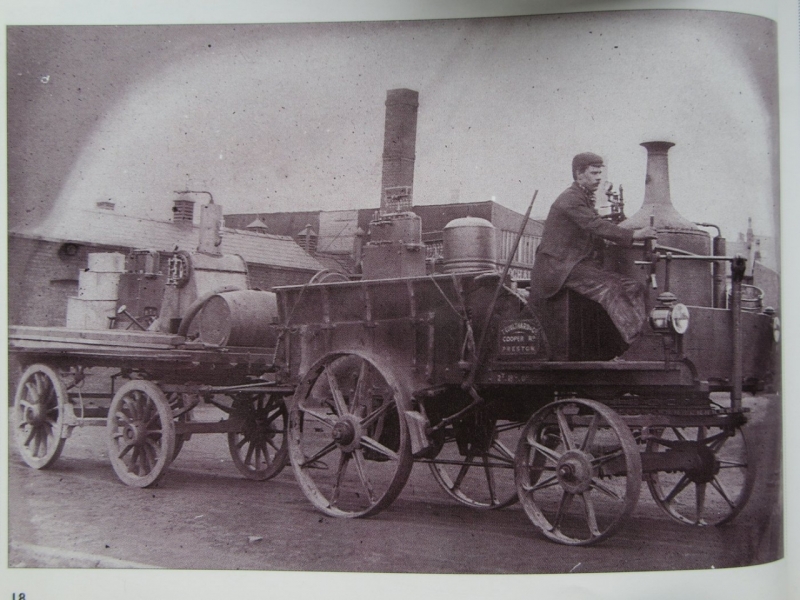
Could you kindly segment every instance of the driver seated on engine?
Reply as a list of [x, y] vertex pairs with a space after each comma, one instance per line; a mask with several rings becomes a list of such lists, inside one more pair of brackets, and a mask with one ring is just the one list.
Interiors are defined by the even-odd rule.
[[619, 245], [631, 246], [635, 240], [655, 239], [656, 231], [650, 227], [633, 230], [620, 227], [600, 217], [595, 207], [594, 195], [602, 181], [603, 158], [598, 155], [589, 152], [576, 155], [572, 162], [573, 183], [554, 202], [545, 221], [542, 239], [537, 249], [531, 276], [531, 298], [550, 299], [563, 289], [569, 289], [600, 304], [607, 313], [626, 345], [630, 346], [640, 333], [646, 317], [645, 306], [645, 291], [643, 285], [629, 278], [604, 269], [602, 264], [603, 250], [607, 240]]

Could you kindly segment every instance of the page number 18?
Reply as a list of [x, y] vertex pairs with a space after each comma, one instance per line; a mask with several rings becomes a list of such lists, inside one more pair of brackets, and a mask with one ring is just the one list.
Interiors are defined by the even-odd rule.
[[12, 600], [26, 600], [26, 595], [23, 591], [23, 593], [12, 593]]

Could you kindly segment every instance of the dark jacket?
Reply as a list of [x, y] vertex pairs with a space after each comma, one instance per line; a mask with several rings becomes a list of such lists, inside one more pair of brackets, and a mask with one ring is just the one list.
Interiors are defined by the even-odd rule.
[[601, 218], [595, 208], [591, 195], [574, 182], [556, 200], [550, 210], [545, 223], [542, 239], [537, 249], [531, 276], [531, 294], [543, 298], [550, 298], [560, 290], [571, 271], [581, 261], [592, 258], [606, 240], [622, 245], [631, 246], [633, 241], [633, 231], [618, 226]]

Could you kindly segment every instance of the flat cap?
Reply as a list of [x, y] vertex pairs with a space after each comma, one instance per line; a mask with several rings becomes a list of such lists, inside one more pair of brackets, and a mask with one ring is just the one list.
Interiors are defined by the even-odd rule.
[[583, 170], [589, 166], [597, 166], [601, 167], [604, 165], [602, 157], [594, 153], [589, 152], [581, 153], [575, 156], [572, 161], [572, 173], [575, 178], [576, 173]]

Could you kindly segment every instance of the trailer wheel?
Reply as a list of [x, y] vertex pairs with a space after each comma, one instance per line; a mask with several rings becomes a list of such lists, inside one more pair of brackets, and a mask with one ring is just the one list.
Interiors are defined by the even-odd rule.
[[520, 501], [532, 522], [549, 539], [569, 545], [591, 545], [613, 534], [635, 507], [640, 491], [642, 475], [641, 458], [634, 438], [626, 424], [616, 412], [596, 401], [580, 399], [554, 401], [534, 414], [522, 432], [515, 459], [515, 478]]
[[467, 443], [459, 444], [456, 435], [450, 431], [446, 431], [443, 448], [429, 465], [435, 479], [446, 493], [460, 503], [477, 509], [500, 509], [514, 504], [518, 499], [514, 478], [514, 454], [524, 422], [492, 421], [486, 435], [475, 436]]
[[283, 397], [277, 395], [257, 393], [236, 395], [231, 410], [231, 418], [241, 418], [244, 423], [242, 431], [228, 433], [228, 444], [231, 456], [236, 467], [246, 478], [254, 480], [268, 480], [279, 474], [288, 462], [288, 447], [285, 433], [288, 419], [287, 412]]
[[740, 427], [699, 427], [669, 427], [647, 441], [647, 452], [666, 452], [670, 450], [689, 453], [694, 456], [694, 468], [684, 471], [646, 473], [646, 480], [652, 496], [661, 509], [673, 519], [682, 523], [697, 526], [708, 526], [721, 525], [733, 519], [746, 504], [752, 491], [756, 470], [749, 467], [747, 446], [744, 434]]
[[391, 372], [374, 357], [358, 353], [346, 354], [337, 353], [327, 356], [315, 364], [307, 373], [292, 399], [289, 420], [289, 452], [295, 476], [306, 496], [322, 513], [339, 517], [363, 517], [375, 514], [390, 504], [401, 491], [410, 474], [413, 463], [407, 426], [401, 412], [410, 407], [410, 399], [397, 383]]
[[21, 377], [16, 391], [14, 409], [17, 447], [24, 462], [34, 469], [43, 469], [52, 465], [59, 457], [66, 441], [67, 429], [65, 425], [65, 409], [68, 399], [66, 387], [57, 373], [45, 364], [33, 364], [26, 369]]
[[122, 386], [113, 397], [109, 410], [106, 429], [109, 456], [113, 469], [122, 482], [133, 487], [149, 487], [158, 481], [174, 458], [176, 437], [172, 411], [166, 397], [156, 384], [145, 380], [131, 380]]

